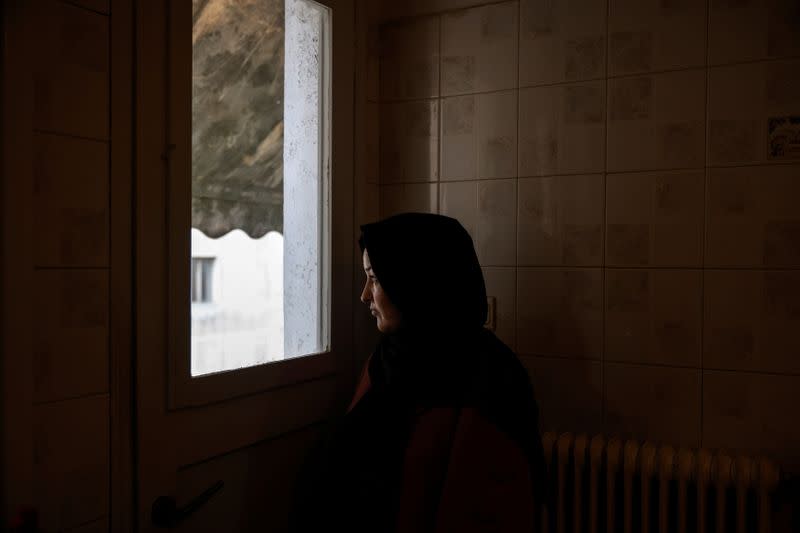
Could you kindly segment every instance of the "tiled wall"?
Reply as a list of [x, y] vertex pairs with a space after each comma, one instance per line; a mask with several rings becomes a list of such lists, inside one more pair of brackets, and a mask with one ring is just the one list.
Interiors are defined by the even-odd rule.
[[546, 429], [617, 433], [689, 446], [724, 447], [775, 454], [791, 469], [800, 470], [800, 335], [800, 158], [770, 156], [767, 119], [800, 114], [800, 4], [794, 1], [662, 0], [520, 0], [391, 21], [378, 29], [368, 70], [379, 77], [368, 87], [368, 139], [381, 139], [367, 147], [367, 195], [379, 196], [382, 216], [409, 210], [437, 212], [457, 217], [472, 234], [491, 294], [497, 297], [499, 335], [523, 357], [536, 387]]
[[32, 248], [33, 252], [33, 433], [34, 454], [33, 477], [34, 502], [43, 531], [107, 530], [110, 499], [110, 396], [109, 379], [110, 185], [110, 2], [97, 0], [67, 3], [53, 0], [36, 0], [30, 3], [28, 12], [37, 29], [32, 56], [33, 80], [33, 171], [32, 198], [19, 200], [31, 203], [34, 223]]

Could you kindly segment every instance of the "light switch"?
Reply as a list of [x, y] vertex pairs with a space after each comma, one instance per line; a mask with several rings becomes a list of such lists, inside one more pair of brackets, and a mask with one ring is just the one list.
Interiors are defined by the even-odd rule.
[[487, 299], [488, 308], [487, 319], [484, 326], [491, 331], [496, 331], [496, 297], [492, 296], [488, 296]]

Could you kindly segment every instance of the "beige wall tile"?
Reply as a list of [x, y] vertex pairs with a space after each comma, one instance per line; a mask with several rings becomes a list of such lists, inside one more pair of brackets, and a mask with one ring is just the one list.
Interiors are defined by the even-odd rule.
[[621, 361], [699, 367], [701, 350], [702, 304], [702, 272], [698, 270], [629, 270], [607, 269], [605, 279], [606, 288], [605, 309], [605, 360], [610, 361]]
[[764, 82], [764, 64], [750, 64], [715, 68], [710, 69], [708, 74], [709, 92], [709, 119], [707, 157], [710, 165], [759, 161], [766, 160], [767, 145], [767, 126], [763, 105], [766, 98]]
[[35, 408], [34, 435], [34, 487], [37, 509], [41, 521], [39, 525], [43, 531], [58, 531], [99, 519], [108, 513], [109, 493], [109, 396], [96, 396], [43, 405]]
[[705, 371], [703, 381], [703, 446], [711, 448], [725, 448], [744, 453], [764, 453], [781, 459], [781, 467], [789, 471], [796, 471], [800, 466], [800, 457], [797, 452], [800, 447], [800, 426], [797, 422], [797, 407], [800, 403], [800, 376], [763, 375], [738, 372]]
[[[379, 183], [380, 170], [380, 105], [374, 102], [367, 102], [365, 105], [365, 137], [364, 141], [365, 147], [365, 176], [368, 183]], [[390, 139], [397, 137], [390, 135]]]
[[[380, 186], [373, 183], [356, 183], [356, 223], [359, 225], [377, 221], [380, 216], [380, 193], [379, 195]], [[357, 228], [357, 235], [360, 235], [360, 229]]]
[[495, 334], [514, 351], [516, 347], [516, 268], [484, 267], [483, 273], [486, 286], [487, 296], [495, 298]]
[[518, 95], [516, 90], [477, 95], [476, 99], [477, 109], [477, 161], [478, 177], [482, 179], [493, 178], [508, 178], [517, 176], [517, 107]]
[[545, 265], [598, 266], [602, 265], [604, 204], [603, 174], [519, 179], [518, 222], [518, 244], [517, 259], [519, 265]]
[[109, 147], [107, 143], [48, 134], [34, 134], [34, 245], [36, 266], [78, 266], [101, 267], [108, 265], [109, 239]]
[[800, 211], [797, 206], [800, 195], [800, 164], [709, 169], [708, 185], [707, 236], [706, 263], [711, 266], [790, 267], [800, 267]]
[[560, 264], [563, 260], [563, 229], [562, 214], [560, 213], [561, 181], [555, 177], [519, 179], [517, 255], [518, 265], [545, 265], [552, 266]]
[[614, 174], [607, 175], [606, 216], [606, 261], [608, 265], [623, 266], [702, 266], [704, 185], [704, 170], [691, 171], [672, 171]]
[[604, 425], [606, 432], [632, 438], [661, 441], [678, 446], [696, 447], [700, 444], [701, 378], [700, 369], [691, 369], [606, 363], [604, 369], [605, 418]]
[[797, 356], [800, 351], [800, 338], [797, 334], [800, 324], [800, 271], [795, 270], [771, 271], [727, 271], [705, 271], [704, 352], [704, 368], [800, 373], [800, 361]]
[[522, 89], [520, 93], [519, 128], [520, 143], [519, 176], [533, 176], [559, 174], [569, 174], [604, 171], [605, 161], [605, 81], [596, 81], [559, 86]]
[[793, 0], [760, 1], [756, 0], [711, 0], [710, 4], [709, 41], [709, 55], [711, 64], [720, 64], [800, 54], [800, 41], [796, 38], [800, 30], [800, 6]]
[[382, 104], [380, 114], [380, 182], [385, 183], [433, 181], [438, 180], [439, 118], [439, 100], [422, 100], [420, 101]]
[[616, 171], [704, 167], [705, 111], [705, 81], [706, 75], [704, 70], [686, 70], [641, 77], [617, 78], [608, 81], [608, 137], [607, 170]]
[[449, 12], [442, 15], [442, 53], [441, 64], [442, 78], [441, 87], [442, 95], [451, 95], [517, 88], [518, 14], [517, 1], [488, 5], [465, 10]]
[[381, 185], [379, 189], [380, 199], [380, 212], [381, 218], [404, 212], [423, 212], [434, 213], [438, 212], [438, 184], [398, 184], [396, 185]]
[[599, 359], [602, 353], [603, 293], [601, 269], [545, 269], [519, 268], [518, 272], [517, 295], [517, 349], [520, 354], [561, 356]]
[[558, 178], [560, 186], [559, 210], [562, 215], [562, 260], [565, 264], [586, 265], [600, 265], [602, 261], [602, 244], [603, 234], [602, 223], [604, 212], [602, 203], [604, 182], [601, 174], [588, 175], [564, 176]]
[[516, 266], [516, 179], [479, 181], [477, 185], [477, 215], [475, 247], [479, 260], [483, 266]]
[[109, 67], [109, 17], [79, 7], [54, 0], [34, 0], [31, 16], [37, 19], [37, 38], [31, 41], [34, 48], [33, 75], [34, 129], [105, 140], [109, 139], [109, 98], [110, 90]]
[[40, 402], [69, 398], [108, 391], [108, 352], [109, 332], [108, 315], [109, 301], [108, 272], [104, 270], [40, 270], [35, 272], [35, 316], [37, 320], [33, 341], [34, 351], [34, 399]]
[[381, 52], [380, 45], [381, 28], [376, 24], [372, 24], [367, 28], [366, 44], [367, 48], [366, 53], [366, 97], [368, 101], [373, 102], [379, 101], [381, 92], [380, 85], [381, 80], [380, 77]]
[[645, 0], [610, 0], [609, 13], [609, 76], [704, 66], [706, 57], [706, 0], [673, 1]]
[[[539, 391], [545, 429], [618, 432], [680, 445], [705, 445], [771, 451], [800, 468], [799, 445], [777, 429], [797, 402], [783, 385], [769, 398], [736, 411], [724, 386], [705, 387], [706, 428], [700, 428], [700, 373], [737, 377], [746, 371], [800, 374], [798, 331], [800, 291], [800, 214], [798, 210], [800, 162], [779, 154], [780, 143], [769, 144], [770, 120], [800, 113], [799, 4], [790, 0], [562, 0], [519, 0], [519, 54], [511, 42], [517, 29], [513, 2], [441, 14], [441, 114], [437, 137], [382, 162], [390, 181], [441, 180], [440, 211], [460, 219], [473, 236], [490, 294], [498, 297], [498, 333], [507, 342], [513, 337]], [[436, 183], [380, 188], [385, 214], [410, 209], [435, 211]], [[392, 13], [440, 12], [478, 3], [449, 2], [392, 8]], [[773, 394], [760, 383], [774, 377], [748, 373], [739, 382], [744, 395]], [[606, 415], [602, 428], [599, 396], [604, 363]], [[392, 124], [393, 133], [413, 131], [402, 118]], [[492, 29], [506, 25], [506, 35], [489, 43]], [[765, 269], [756, 271], [697, 270], [704, 267]], [[766, 436], [755, 435], [764, 415]], [[515, 93], [517, 56], [521, 94]], [[483, 15], [496, 8], [495, 23]], [[425, 171], [405, 172], [412, 165]]]
[[[780, 156], [778, 150], [779, 143], [772, 143], [769, 134], [769, 119], [790, 116], [797, 116], [800, 111], [800, 60], [781, 60], [712, 68], [709, 71], [709, 105], [708, 160], [711, 165], [719, 165], [786, 160], [790, 156]], [[799, 159], [795, 152], [794, 160]]]
[[603, 78], [605, 74], [606, 39], [607, 0], [568, 0], [556, 2], [549, 0], [520, 0], [520, 86], [526, 86]]
[[400, 22], [384, 26], [380, 33], [380, 98], [384, 101], [401, 99], [435, 97], [439, 95], [439, 52], [440, 28], [439, 17], [429, 16]]
[[441, 138], [441, 181], [477, 179], [477, 121], [476, 110], [478, 96], [469, 95], [442, 99]]
[[477, 198], [478, 190], [478, 182], [468, 182], [440, 183], [440, 210], [441, 214], [457, 219], [468, 232], [477, 246], [478, 206], [478, 202]]
[[520, 358], [529, 371], [540, 412], [541, 427], [543, 431], [599, 433], [602, 431], [602, 383], [601, 362], [595, 361], [524, 356]]

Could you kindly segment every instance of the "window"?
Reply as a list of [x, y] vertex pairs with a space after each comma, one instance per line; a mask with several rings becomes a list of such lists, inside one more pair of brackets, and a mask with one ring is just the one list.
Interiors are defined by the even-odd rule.
[[210, 305], [191, 305], [191, 376], [236, 369], [321, 352], [328, 350], [329, 284], [330, 10], [310, 0], [252, 0], [248, 2], [193, 0], [192, 41], [192, 190], [191, 209], [192, 303], [214, 302]]
[[212, 301], [212, 271], [214, 263], [214, 258], [209, 258], [193, 257], [191, 265], [191, 293], [192, 303], [208, 303]]

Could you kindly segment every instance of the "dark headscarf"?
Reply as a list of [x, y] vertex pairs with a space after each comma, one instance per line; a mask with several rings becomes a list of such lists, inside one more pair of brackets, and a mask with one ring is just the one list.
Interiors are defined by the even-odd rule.
[[[538, 410], [528, 375], [514, 353], [491, 332], [483, 327], [487, 317], [487, 300], [484, 280], [471, 238], [458, 221], [442, 215], [407, 213], [362, 226], [361, 249], [367, 251], [373, 271], [389, 299], [400, 312], [401, 324], [398, 330], [382, 336], [368, 366], [371, 388], [339, 425], [326, 444], [328, 464], [336, 463], [341, 469], [330, 475], [345, 483], [337, 488], [345, 500], [328, 501], [328, 508], [334, 522], [358, 531], [390, 532], [398, 495], [404, 451], [419, 409], [434, 407], [475, 407], [488, 420], [518, 443], [528, 457], [537, 501], [543, 501], [545, 467], [538, 425]], [[359, 506], [361, 519], [349, 520], [348, 503]]]
[[362, 235], [359, 241], [362, 250], [367, 249], [373, 270], [392, 303], [402, 312], [405, 330], [435, 329], [446, 334], [454, 330], [481, 328], [487, 319], [487, 297], [482, 273], [470, 236], [457, 220], [446, 216], [418, 213], [407, 213], [394, 216], [378, 222], [361, 226]]

